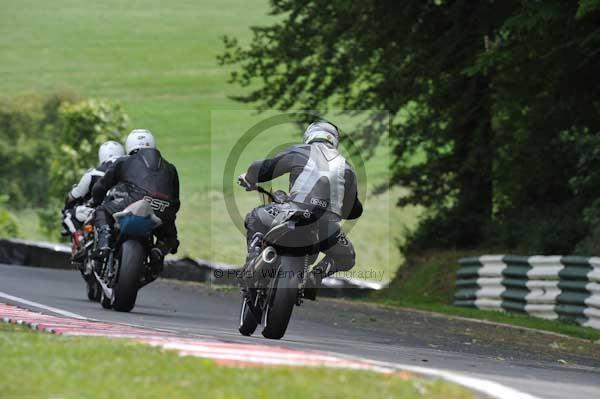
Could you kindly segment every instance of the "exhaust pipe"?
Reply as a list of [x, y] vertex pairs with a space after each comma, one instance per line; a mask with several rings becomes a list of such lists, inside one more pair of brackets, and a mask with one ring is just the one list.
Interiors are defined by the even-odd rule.
[[254, 263], [253, 272], [255, 276], [259, 276], [262, 271], [267, 267], [273, 265], [277, 260], [278, 256], [276, 251], [273, 247], [269, 246], [263, 250], [261, 254], [256, 259]]

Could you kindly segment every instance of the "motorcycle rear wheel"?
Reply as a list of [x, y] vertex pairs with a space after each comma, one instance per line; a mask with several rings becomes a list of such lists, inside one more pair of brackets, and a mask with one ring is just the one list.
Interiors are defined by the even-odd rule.
[[277, 273], [277, 278], [271, 300], [264, 311], [263, 318], [263, 327], [262, 334], [265, 338], [272, 339], [281, 339], [284, 335], [287, 329], [293, 309], [298, 297], [298, 289], [301, 282], [302, 258], [298, 258], [285, 256], [281, 260], [280, 272]]
[[137, 297], [141, 275], [144, 265], [144, 260], [146, 255], [143, 244], [136, 240], [126, 240], [121, 247], [121, 251], [120, 264], [118, 274], [117, 281], [113, 289], [113, 301], [112, 306], [114, 310], [122, 312], [129, 312], [134, 308]]

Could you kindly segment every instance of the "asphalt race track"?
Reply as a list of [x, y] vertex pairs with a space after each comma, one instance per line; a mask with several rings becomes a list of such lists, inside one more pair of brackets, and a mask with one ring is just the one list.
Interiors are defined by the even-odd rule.
[[[592, 345], [596, 352], [594, 356], [577, 356], [561, 361], [534, 346], [530, 352], [522, 348], [500, 347], [482, 342], [467, 343], [456, 329], [478, 328], [479, 323], [453, 322], [446, 319], [416, 312], [387, 310], [363, 305], [326, 300], [315, 303], [309, 302], [295, 309], [286, 337], [280, 341], [265, 340], [258, 331], [252, 338], [243, 337], [237, 332], [239, 297], [235, 290], [211, 289], [200, 285], [162, 280], [147, 286], [140, 292], [136, 308], [128, 314], [105, 310], [85, 298], [84, 285], [78, 272], [15, 266], [0, 265], [0, 293], [6, 294], [94, 319], [176, 331], [184, 336], [206, 337], [227, 342], [275, 345], [295, 349], [328, 351], [382, 361], [450, 370], [472, 376], [494, 381], [541, 398], [600, 398], [600, 364], [597, 360], [600, 344]], [[30, 305], [0, 298], [0, 302], [10, 303], [34, 310], [42, 310]], [[514, 335], [513, 343], [523, 338], [523, 333], [514, 329], [505, 329]]]

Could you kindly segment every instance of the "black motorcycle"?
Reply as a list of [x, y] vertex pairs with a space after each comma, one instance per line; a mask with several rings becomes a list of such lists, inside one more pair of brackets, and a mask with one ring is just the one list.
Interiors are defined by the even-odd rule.
[[134, 308], [139, 290], [157, 278], [161, 270], [151, 266], [149, 258], [150, 251], [156, 242], [152, 232], [159, 225], [160, 221], [152, 212], [150, 201], [141, 200], [131, 205], [124, 211], [114, 215], [117, 222], [115, 226], [116, 238], [107, 257], [102, 261], [96, 261], [93, 274], [100, 287], [100, 302], [103, 308], [124, 312], [129, 312]]
[[288, 326], [294, 306], [302, 305], [307, 287], [309, 268], [318, 256], [318, 230], [314, 215], [309, 211], [287, 202], [287, 194], [280, 190], [272, 193], [257, 185], [256, 189], [273, 203], [283, 205], [271, 228], [265, 235], [256, 234], [251, 244], [253, 252], [240, 274], [241, 294], [241, 307], [239, 323], [239, 332], [246, 336], [253, 335], [260, 321], [263, 327], [262, 336], [271, 339], [282, 339]]

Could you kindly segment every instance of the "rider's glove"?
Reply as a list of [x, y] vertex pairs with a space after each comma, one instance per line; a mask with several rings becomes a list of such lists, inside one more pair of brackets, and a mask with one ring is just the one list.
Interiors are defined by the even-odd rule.
[[246, 179], [246, 173], [244, 173], [238, 177], [237, 181], [240, 186], [244, 187], [246, 191], [251, 191], [255, 189], [255, 184], [254, 184], [250, 182]]

